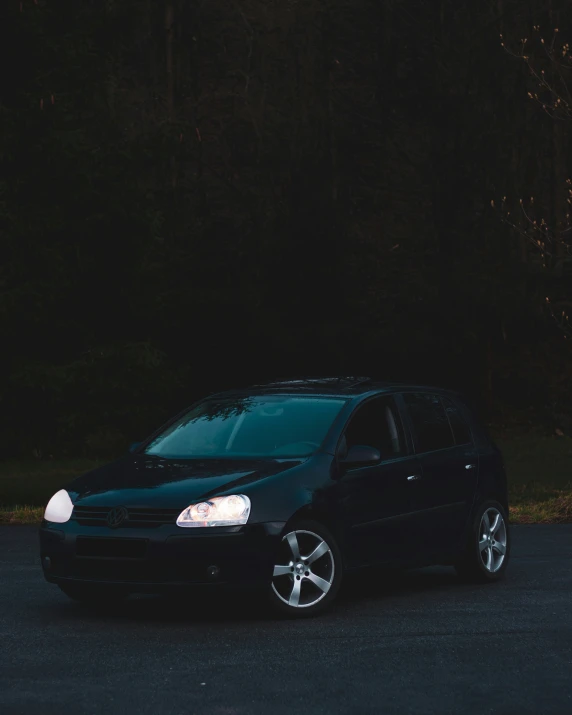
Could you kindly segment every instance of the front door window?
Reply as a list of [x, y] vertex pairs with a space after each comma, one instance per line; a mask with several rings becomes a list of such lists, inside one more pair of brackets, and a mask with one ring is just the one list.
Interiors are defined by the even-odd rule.
[[346, 450], [356, 445], [364, 445], [377, 448], [383, 460], [394, 459], [407, 453], [400, 418], [393, 398], [387, 397], [371, 399], [357, 409], [346, 430], [345, 441], [341, 451]]

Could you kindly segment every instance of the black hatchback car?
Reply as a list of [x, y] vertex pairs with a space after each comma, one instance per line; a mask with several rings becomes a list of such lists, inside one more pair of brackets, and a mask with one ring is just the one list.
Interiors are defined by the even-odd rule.
[[45, 578], [74, 599], [96, 602], [125, 597], [130, 593], [167, 591], [204, 586], [247, 586], [263, 590], [277, 608], [291, 615], [308, 616], [324, 610], [335, 599], [346, 572], [371, 566], [418, 567], [436, 564], [453, 565], [461, 576], [486, 582], [498, 580], [506, 570], [510, 548], [506, 478], [500, 452], [458, 394], [436, 388], [378, 383], [366, 378], [324, 378], [282, 381], [211, 396], [184, 411], [118, 461], [80, 476], [54, 495], [47, 505], [40, 531], [41, 559]]

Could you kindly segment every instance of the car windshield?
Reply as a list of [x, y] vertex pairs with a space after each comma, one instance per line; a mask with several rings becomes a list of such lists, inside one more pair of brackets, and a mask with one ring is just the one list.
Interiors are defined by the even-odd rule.
[[287, 458], [309, 456], [320, 447], [330, 427], [346, 401], [339, 398], [304, 396], [253, 396], [244, 398], [206, 400], [194, 407], [154, 439], [144, 450], [145, 454], [173, 458], [210, 458], [253, 457]]

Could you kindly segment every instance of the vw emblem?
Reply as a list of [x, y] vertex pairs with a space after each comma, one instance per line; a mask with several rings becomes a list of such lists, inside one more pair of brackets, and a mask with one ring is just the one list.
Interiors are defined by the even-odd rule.
[[115, 528], [119, 526], [128, 519], [128, 513], [127, 509], [123, 506], [119, 506], [111, 509], [107, 516], [107, 523], [111, 528]]

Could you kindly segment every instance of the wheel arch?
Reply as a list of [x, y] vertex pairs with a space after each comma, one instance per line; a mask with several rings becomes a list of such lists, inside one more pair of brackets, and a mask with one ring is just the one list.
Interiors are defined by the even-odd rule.
[[506, 485], [506, 480], [502, 474], [489, 473], [484, 479], [480, 480], [478, 486], [475, 496], [472, 513], [484, 502], [488, 500], [494, 500], [501, 504], [508, 516], [509, 510], [509, 506]]
[[318, 523], [325, 527], [333, 536], [341, 552], [344, 566], [344, 568], [348, 566], [348, 557], [346, 541], [343, 532], [339, 524], [331, 513], [327, 510], [312, 504], [307, 504], [297, 509], [285, 525], [282, 533], [285, 534], [297, 523], [303, 521], [313, 521]]

